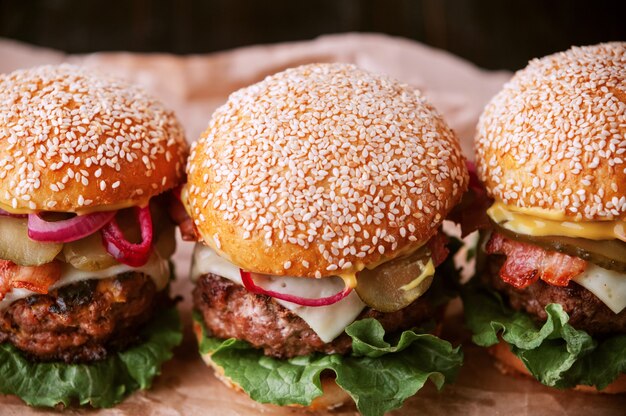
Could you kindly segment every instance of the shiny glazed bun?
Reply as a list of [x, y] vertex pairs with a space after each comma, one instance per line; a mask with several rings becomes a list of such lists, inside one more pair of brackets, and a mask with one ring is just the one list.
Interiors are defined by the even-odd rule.
[[143, 91], [126, 83], [70, 65], [60, 65], [21, 70], [0, 77], [0, 208], [14, 212], [58, 211], [67, 212], [98, 211], [145, 204], [150, 197], [176, 186], [183, 177], [187, 148], [182, 129], [173, 113]]
[[346, 64], [314, 64], [287, 70], [234, 93], [214, 114], [208, 128], [192, 148], [188, 169], [188, 182], [184, 194], [188, 210], [205, 242], [234, 263], [247, 270], [266, 274], [317, 277], [356, 271], [366, 265], [395, 257], [404, 250], [421, 245], [430, 238], [466, 189], [468, 176], [458, 140], [433, 107], [414, 89], [385, 76], [374, 74]]
[[475, 143], [479, 176], [491, 196], [510, 205], [526, 208], [541, 208], [556, 211], [579, 220], [603, 220], [626, 219], [626, 42], [616, 42], [584, 47], [574, 47], [570, 50], [531, 61], [526, 68], [518, 72], [489, 103], [479, 121]]

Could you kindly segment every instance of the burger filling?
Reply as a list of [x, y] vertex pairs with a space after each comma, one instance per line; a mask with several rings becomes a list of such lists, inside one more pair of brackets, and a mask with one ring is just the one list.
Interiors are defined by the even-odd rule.
[[[398, 329], [404, 329], [416, 324], [421, 320], [410, 322], [410, 318], [416, 318], [410, 313], [401, 312], [408, 307], [410, 311], [421, 310], [427, 305], [417, 302], [431, 285], [435, 271], [434, 265], [442, 262], [447, 254], [445, 235], [437, 234], [427, 245], [403, 257], [389, 261], [373, 269], [360, 272], [356, 291], [351, 288], [357, 280], [352, 275], [329, 277], [319, 279], [295, 277], [254, 275], [255, 287], [260, 289], [253, 294], [242, 280], [243, 272], [239, 267], [219, 255], [211, 248], [202, 244], [197, 244], [194, 252], [192, 272], [192, 279], [199, 282], [194, 297], [197, 306], [203, 312], [209, 329], [213, 330], [211, 323], [216, 321], [216, 336], [231, 337], [248, 340], [253, 345], [265, 348], [272, 356], [292, 356], [291, 346], [276, 350], [258, 341], [247, 331], [240, 331], [242, 325], [229, 325], [232, 331], [226, 330], [221, 320], [234, 321], [222, 315], [241, 309], [239, 316], [264, 316], [271, 317], [277, 314], [288, 316], [288, 321], [303, 325], [314, 334], [311, 345], [302, 346], [304, 353], [315, 351], [339, 351], [333, 340], [343, 334], [346, 327], [361, 316], [370, 316], [375, 309], [378, 317], [385, 315], [398, 317], [407, 316], [406, 325], [397, 325]], [[213, 294], [215, 287], [224, 288], [224, 280], [228, 280], [236, 286], [229, 285], [229, 293], [237, 287], [245, 302], [237, 297], [227, 297], [240, 307], [211, 306], [221, 303], [211, 297], [227, 292], [219, 291]], [[282, 342], [287, 342], [299, 329], [290, 330], [291, 325], [279, 325]], [[308, 306], [303, 300], [336, 298], [321, 306]], [[272, 306], [259, 311], [255, 310], [260, 304]], [[284, 296], [280, 298], [266, 295], [279, 293]], [[341, 292], [346, 296], [335, 296]], [[391, 316], [390, 321], [398, 321]], [[252, 322], [259, 322], [257, 317]]]
[[[399, 407], [430, 379], [439, 389], [446, 382], [455, 378], [463, 359], [462, 352], [448, 342], [433, 335], [450, 295], [445, 280], [453, 279], [457, 272], [451, 257], [437, 269], [437, 276], [433, 278], [435, 268], [448, 253], [443, 236], [437, 234], [423, 247], [368, 269], [361, 270], [357, 275], [315, 278], [260, 275], [244, 271], [201, 243], [196, 245], [192, 274], [196, 284], [193, 294], [194, 306], [194, 326], [201, 354], [219, 369], [219, 374], [247, 393], [255, 401], [280, 405], [313, 405], [315, 399], [323, 394], [322, 386], [331, 378], [343, 390], [355, 399], [360, 412], [367, 415], [379, 415]], [[370, 304], [375, 304], [389, 311], [384, 312]], [[402, 385], [401, 389], [388, 387]]]
[[626, 246], [622, 221], [590, 222], [576, 222], [565, 219], [555, 213], [536, 209], [521, 209], [496, 202], [487, 212], [491, 226], [483, 241], [480, 252], [487, 255], [481, 275], [482, 285], [478, 279], [464, 287], [462, 293], [466, 325], [473, 332], [472, 341], [481, 346], [492, 347], [502, 343], [520, 360], [531, 375], [544, 385], [560, 388], [569, 388], [581, 385], [592, 386], [602, 391], [626, 371], [626, 364], [623, 359], [626, 349]]
[[[226, 278], [213, 274], [204, 274], [198, 278], [193, 294], [194, 304], [203, 317], [204, 324], [213, 336], [224, 339], [233, 338], [244, 340], [256, 348], [262, 349], [266, 355], [284, 358], [311, 354], [317, 352], [328, 354], [346, 354], [352, 351], [352, 339], [342, 331], [355, 320], [373, 318], [379, 321], [387, 333], [393, 333], [414, 327], [442, 315], [443, 309], [441, 305], [435, 307], [427, 298], [421, 297], [407, 307], [395, 312], [387, 313], [378, 312], [364, 305], [353, 292], [353, 299], [343, 300], [344, 305], [329, 306], [303, 311], [304, 307], [288, 309], [282, 303], [268, 296], [251, 293], [242, 286]], [[322, 283], [317, 280], [310, 283]]]
[[111, 352], [123, 349], [136, 341], [137, 328], [149, 320], [157, 303], [165, 304], [166, 299], [162, 294], [157, 292], [154, 282], [149, 276], [136, 272], [126, 272], [111, 278], [96, 280], [83, 280], [51, 291], [45, 295], [32, 295], [14, 302], [0, 313], [0, 343], [9, 341], [22, 351], [39, 360], [62, 361], [68, 363], [102, 360]]
[[523, 311], [533, 317], [536, 321], [545, 322], [547, 318], [546, 307], [551, 304], [560, 304], [563, 310], [569, 317], [569, 324], [594, 336], [604, 336], [617, 333], [626, 333], [626, 309], [616, 314], [601, 299], [579, 284], [572, 282], [566, 286], [558, 286], [550, 284], [540, 279], [522, 289], [517, 288], [503, 280], [501, 276], [502, 267], [505, 261], [503, 257], [492, 259], [487, 266], [488, 268], [482, 276], [489, 285], [505, 296], [510, 306], [516, 310]]
[[626, 237], [623, 221], [613, 221], [589, 223], [582, 223], [563, 221], [535, 216], [529, 213], [522, 213], [508, 209], [502, 203], [495, 203], [487, 212], [494, 224], [494, 230], [485, 247], [486, 254], [505, 257], [498, 274], [502, 281], [518, 289], [530, 288], [540, 282], [543, 288], [545, 284], [555, 287], [572, 289], [564, 292], [572, 296], [578, 296], [586, 291], [598, 301], [602, 303], [603, 309], [612, 311], [614, 316], [623, 312], [626, 308], [626, 245]]
[[[33, 226], [32, 218], [5, 214], [0, 219], [3, 231], [0, 243], [0, 343], [9, 342], [27, 355], [40, 361], [86, 362], [105, 359], [108, 354], [133, 343], [136, 330], [150, 318], [156, 305], [167, 301], [166, 289], [171, 275], [169, 259], [175, 248], [174, 226], [154, 202], [150, 209], [143, 209], [144, 218], [138, 221], [129, 210], [110, 215], [109, 222], [115, 217], [115, 226], [97, 225], [98, 218], [79, 218], [80, 224], [64, 225], [78, 218], [62, 214], [49, 215], [45, 221], [40, 213], [37, 220], [46, 223]], [[72, 239], [71, 233], [81, 233], [94, 223], [97, 229], [80, 238]], [[48, 241], [37, 241], [39, 230]], [[108, 240], [104, 235], [112, 230], [114, 235]], [[138, 248], [134, 254], [125, 248]], [[115, 230], [119, 231], [120, 237], [115, 237]], [[147, 241], [147, 247], [141, 247]]]

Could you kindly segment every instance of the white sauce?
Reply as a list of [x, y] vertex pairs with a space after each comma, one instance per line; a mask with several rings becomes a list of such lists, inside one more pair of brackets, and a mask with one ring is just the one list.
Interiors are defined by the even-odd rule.
[[[323, 342], [328, 343], [344, 332], [345, 328], [354, 321], [365, 307], [365, 305], [353, 290], [349, 295], [340, 301], [331, 305], [316, 307], [301, 306], [291, 302], [276, 299], [277, 302], [304, 320], [319, 337]], [[318, 279], [281, 276], [273, 276], [259, 278], [255, 277], [255, 283], [265, 289], [287, 294], [310, 298], [319, 298], [333, 295], [343, 290], [344, 286], [343, 280], [337, 277]], [[221, 276], [237, 284], [242, 285], [239, 267], [218, 255], [214, 250], [202, 244], [196, 244], [194, 251], [191, 277], [194, 281], [204, 274], [211, 273]]]
[[588, 262], [587, 269], [572, 280], [584, 287], [594, 294], [616, 314], [620, 313], [626, 306], [626, 275], [618, 272], [605, 269]]

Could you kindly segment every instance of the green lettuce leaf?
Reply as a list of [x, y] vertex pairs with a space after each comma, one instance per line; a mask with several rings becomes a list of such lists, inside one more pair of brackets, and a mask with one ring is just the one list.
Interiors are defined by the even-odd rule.
[[594, 340], [587, 332], [576, 329], [568, 324], [569, 317], [559, 304], [546, 305], [547, 321], [541, 325], [536, 323], [529, 315], [506, 306], [499, 294], [475, 284], [469, 284], [462, 292], [465, 314], [466, 324], [473, 334], [472, 341], [478, 345], [488, 347], [499, 342], [499, 336], [510, 345], [512, 352], [520, 358], [532, 375], [544, 385], [560, 388], [568, 388], [578, 385], [590, 385], [602, 390], [622, 373], [626, 373], [626, 335], [618, 335], [601, 340]]
[[90, 405], [97, 408], [114, 406], [135, 390], [149, 388], [153, 379], [159, 372], [162, 363], [172, 357], [172, 349], [182, 341], [182, 328], [176, 307], [172, 307], [159, 312], [154, 317], [141, 331], [141, 336], [145, 342], [113, 355], [104, 360], [88, 364], [43, 363], [30, 361], [14, 347], [8, 343], [0, 344], [0, 393], [16, 395], [30, 405], [52, 407], [62, 404], [68, 406], [73, 404]]
[[373, 319], [365, 319], [355, 322], [346, 328], [346, 333], [353, 339], [353, 353], [347, 356], [318, 354], [283, 360], [265, 356], [261, 350], [255, 349], [244, 341], [232, 339], [222, 340], [208, 336], [199, 314], [195, 313], [193, 318], [204, 328], [199, 350], [204, 354], [209, 353], [213, 361], [224, 369], [225, 375], [237, 384], [255, 401], [280, 405], [298, 404], [309, 405], [314, 399], [322, 394], [320, 376], [322, 372], [331, 371], [336, 375], [336, 383], [353, 398], [360, 412], [366, 416], [382, 415], [386, 412], [400, 407], [405, 399], [415, 394], [430, 379], [439, 390], [445, 382], [454, 380], [464, 357], [459, 348], [453, 348], [451, 344], [432, 335], [405, 330], [393, 343], [385, 341], [383, 325]]

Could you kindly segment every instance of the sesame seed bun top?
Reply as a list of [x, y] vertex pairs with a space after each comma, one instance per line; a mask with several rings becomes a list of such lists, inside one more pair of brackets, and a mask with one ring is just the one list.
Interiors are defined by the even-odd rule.
[[208, 128], [193, 146], [188, 167], [188, 181], [184, 194], [188, 210], [206, 243], [244, 269], [266, 274], [317, 277], [356, 271], [365, 265], [392, 258], [404, 250], [422, 245], [433, 235], [450, 210], [460, 199], [467, 186], [468, 176], [458, 140], [433, 107], [415, 89], [384, 76], [370, 73], [347, 64], [314, 64], [287, 70], [234, 93], [214, 114]]
[[139, 89], [115, 79], [92, 73], [76, 66], [62, 65], [20, 70], [0, 77], [0, 208], [15, 212], [57, 211], [62, 212], [98, 211], [145, 204], [150, 197], [176, 186], [184, 176], [184, 163], [188, 151], [181, 127], [171, 111]]
[[480, 118], [475, 142], [478, 172], [491, 196], [507, 204], [524, 208], [539, 208], [557, 211], [577, 221], [626, 219], [626, 42], [617, 42], [577, 48], [531, 61], [526, 68], [518, 72], [491, 101]]

